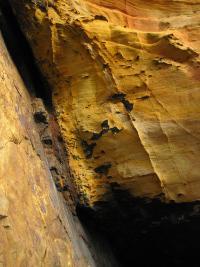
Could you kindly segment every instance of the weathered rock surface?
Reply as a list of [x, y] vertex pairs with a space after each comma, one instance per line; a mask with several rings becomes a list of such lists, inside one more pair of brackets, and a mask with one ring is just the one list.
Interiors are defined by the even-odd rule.
[[96, 0], [86, 1], [66, 1], [62, 0], [52, 1], [12, 1], [11, 3], [15, 10], [24, 31], [31, 45], [40, 67], [52, 87], [54, 105], [57, 112], [57, 116], [70, 156], [70, 166], [83, 201], [90, 204], [100, 200], [106, 200], [110, 198], [112, 185], [117, 185], [124, 189], [128, 189], [131, 194], [135, 196], [153, 198], [161, 194], [165, 201], [172, 200], [179, 202], [200, 200], [200, 166], [198, 160], [200, 148], [199, 137], [199, 117], [200, 113], [199, 102], [200, 95], [199, 90], [199, 13], [200, 5], [199, 1], [141, 1], [100, 1]]
[[[35, 69], [34, 61], [31, 54], [28, 73], [25, 51], [19, 53], [15, 43], [23, 36], [5, 39], [16, 66], [12, 62], [1, 38], [0, 43], [0, 76], [2, 81], [0, 89], [0, 180], [0, 265], [7, 266], [118, 266], [103, 235], [107, 236], [118, 260], [124, 266], [191, 266], [198, 267], [200, 209], [199, 201], [200, 197], [199, 184], [200, 180], [198, 159], [199, 151], [199, 13], [200, 1], [188, 1], [132, 0], [128, 1], [96, 0], [10, 0], [22, 29], [30, 43], [37, 63], [45, 79]], [[77, 212], [89, 232], [85, 234], [75, 214], [77, 199], [82, 204], [77, 206]], [[0, 25], [3, 30], [8, 22], [3, 22], [0, 12]], [[8, 2], [0, 1], [1, 5], [9, 9]], [[62, 137], [55, 117], [54, 110], [62, 132]], [[10, 9], [5, 17], [13, 15]], [[53, 107], [51, 100], [51, 92], [52, 88]], [[10, 21], [11, 26], [18, 23]], [[29, 80], [31, 72], [34, 77]], [[43, 83], [47, 83], [47, 89]]]
[[33, 117], [33, 110], [31, 104], [31, 100], [26, 88], [15, 67], [7, 51], [3, 41], [2, 36], [0, 36], [0, 77], [1, 81], [0, 94], [0, 182], [0, 266], [64, 266], [96, 266], [91, 253], [88, 248], [88, 239], [76, 217], [72, 216], [70, 209], [66, 206], [62, 197], [56, 190], [46, 158]]

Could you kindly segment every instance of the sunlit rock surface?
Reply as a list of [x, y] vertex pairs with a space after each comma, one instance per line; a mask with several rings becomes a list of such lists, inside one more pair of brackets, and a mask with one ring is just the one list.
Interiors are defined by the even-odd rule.
[[96, 266], [91, 253], [88, 248], [87, 237], [76, 217], [72, 216], [71, 212], [64, 202], [62, 197], [56, 190], [40, 140], [35, 123], [34, 124], [30, 96], [9, 55], [3, 41], [2, 36], [0, 36], [0, 77], [1, 81], [0, 92], [0, 179], [0, 265], [9, 267], [16, 266], [81, 266]]
[[70, 0], [44, 1], [24, 1], [12, 0], [11, 3], [19, 19], [22, 29], [30, 42], [38, 64], [52, 88], [53, 101], [60, 127], [69, 153], [71, 170], [79, 193], [84, 203], [92, 204], [97, 201], [108, 200], [112, 197], [112, 188], [117, 186], [123, 189], [128, 189], [133, 196], [154, 198], [158, 196], [166, 201], [173, 200], [177, 202], [200, 200], [200, 166], [199, 162], [200, 150], [200, 118], [199, 45], [199, 13], [200, 5], [199, 1], [156, 1], [131, 0], [127, 1]]

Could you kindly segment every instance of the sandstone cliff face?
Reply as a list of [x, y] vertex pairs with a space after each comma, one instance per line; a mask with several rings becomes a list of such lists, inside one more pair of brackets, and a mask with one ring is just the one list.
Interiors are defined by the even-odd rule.
[[[0, 164], [0, 216], [1, 232], [0, 266], [117, 266], [109, 247], [101, 235], [106, 234], [122, 266], [132, 266], [133, 262], [138, 266], [161, 266], [159, 256], [163, 259], [162, 266], [197, 266], [200, 234], [199, 226], [200, 212], [199, 202], [181, 203], [199, 200], [200, 196], [199, 181], [199, 72], [199, 1], [149, 1], [137, 0], [133, 1], [63, 0], [52, 1], [40, 0], [10, 0], [22, 29], [30, 43], [35, 56], [36, 62], [49, 85], [43, 88], [43, 81], [38, 72], [34, 77], [38, 86], [37, 91], [29, 80], [25, 64], [17, 65], [24, 80], [24, 84], [5, 47], [1, 37], [0, 44], [0, 74], [2, 82], [0, 89], [0, 151], [1, 155]], [[81, 202], [76, 209], [88, 228], [92, 235], [86, 235], [78, 220], [74, 209], [77, 203], [73, 198]], [[17, 54], [15, 38], [5, 45], [13, 43], [14, 55], [20, 59], [27, 58], [25, 53]], [[30, 70], [34, 73], [33, 61], [31, 57]], [[51, 104], [50, 87], [52, 91], [53, 107]], [[180, 204], [166, 203], [172, 200]], [[61, 138], [56, 118], [62, 133]], [[0, 25], [2, 29], [1, 13], [0, 12]]]
[[62, 197], [56, 190], [49, 168], [49, 164], [46, 158], [33, 117], [33, 109], [31, 105], [31, 99], [26, 88], [13, 63], [3, 42], [2, 36], [0, 36], [0, 76], [1, 80], [0, 95], [0, 174], [0, 266], [91, 266], [95, 266], [91, 253], [88, 249], [87, 238], [77, 219], [72, 214], [68, 206], [66, 206]]
[[199, 102], [199, 29], [199, 1], [141, 1], [100, 1], [96, 0], [86, 1], [66, 1], [62, 0], [52, 1], [10, 1], [31, 45], [39, 66], [51, 85], [54, 105], [58, 121], [69, 152], [70, 167], [73, 173], [75, 182], [83, 202], [91, 205], [98, 201], [109, 200], [112, 195], [113, 186], [128, 190], [134, 196], [154, 198], [159, 196], [166, 201], [173, 200], [177, 202], [200, 200], [200, 167], [198, 159], [200, 153], [199, 132], [199, 117], [200, 113]]

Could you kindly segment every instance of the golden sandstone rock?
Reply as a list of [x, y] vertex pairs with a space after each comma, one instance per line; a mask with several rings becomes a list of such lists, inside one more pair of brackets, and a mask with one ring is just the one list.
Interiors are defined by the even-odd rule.
[[89, 1], [79, 0], [36, 1], [14, 0], [11, 3], [19, 19], [22, 29], [29, 40], [38, 64], [52, 89], [53, 102], [59, 123], [69, 155], [70, 167], [83, 202], [92, 205], [97, 201], [110, 199], [113, 185], [128, 190], [134, 196], [154, 198], [159, 196], [166, 201], [173, 200], [177, 202], [200, 200], [200, 166], [199, 162], [200, 150], [200, 127], [199, 119], [200, 115], [199, 48], [199, 18], [200, 2], [191, 0], [178, 1], [108, 0], [103, 1], [93, 0]]
[[1, 35], [0, 36], [0, 77], [1, 81], [0, 92], [0, 184], [0, 266], [35, 266], [96, 266], [91, 254], [88, 249], [88, 246], [83, 239], [87, 240], [83, 230], [76, 219], [72, 215], [62, 198], [58, 193], [53, 182], [40, 140], [33, 119], [32, 113], [31, 100], [26, 88], [19, 74], [8, 53]]

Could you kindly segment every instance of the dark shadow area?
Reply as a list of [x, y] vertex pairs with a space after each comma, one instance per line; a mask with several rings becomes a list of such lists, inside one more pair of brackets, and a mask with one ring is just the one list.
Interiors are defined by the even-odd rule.
[[14, 62], [26, 86], [29, 91], [30, 95], [42, 98], [47, 108], [52, 109], [52, 104], [51, 91], [49, 86], [36, 65], [34, 57], [31, 49], [26, 39], [21, 30], [17, 20], [8, 2], [10, 1], [0, 0], [0, 29], [2, 33], [5, 43]]
[[158, 266], [162, 267], [185, 266], [195, 267], [200, 266], [200, 258], [199, 254], [200, 244], [200, 202], [178, 204], [174, 203], [165, 204], [158, 199], [153, 200], [134, 198], [126, 191], [120, 190], [120, 187], [113, 189], [113, 199], [108, 202], [98, 202], [93, 209], [82, 206], [77, 206], [77, 212], [79, 217], [90, 231], [91, 228], [105, 236], [106, 236], [113, 250], [115, 255], [122, 267], [149, 267]]

